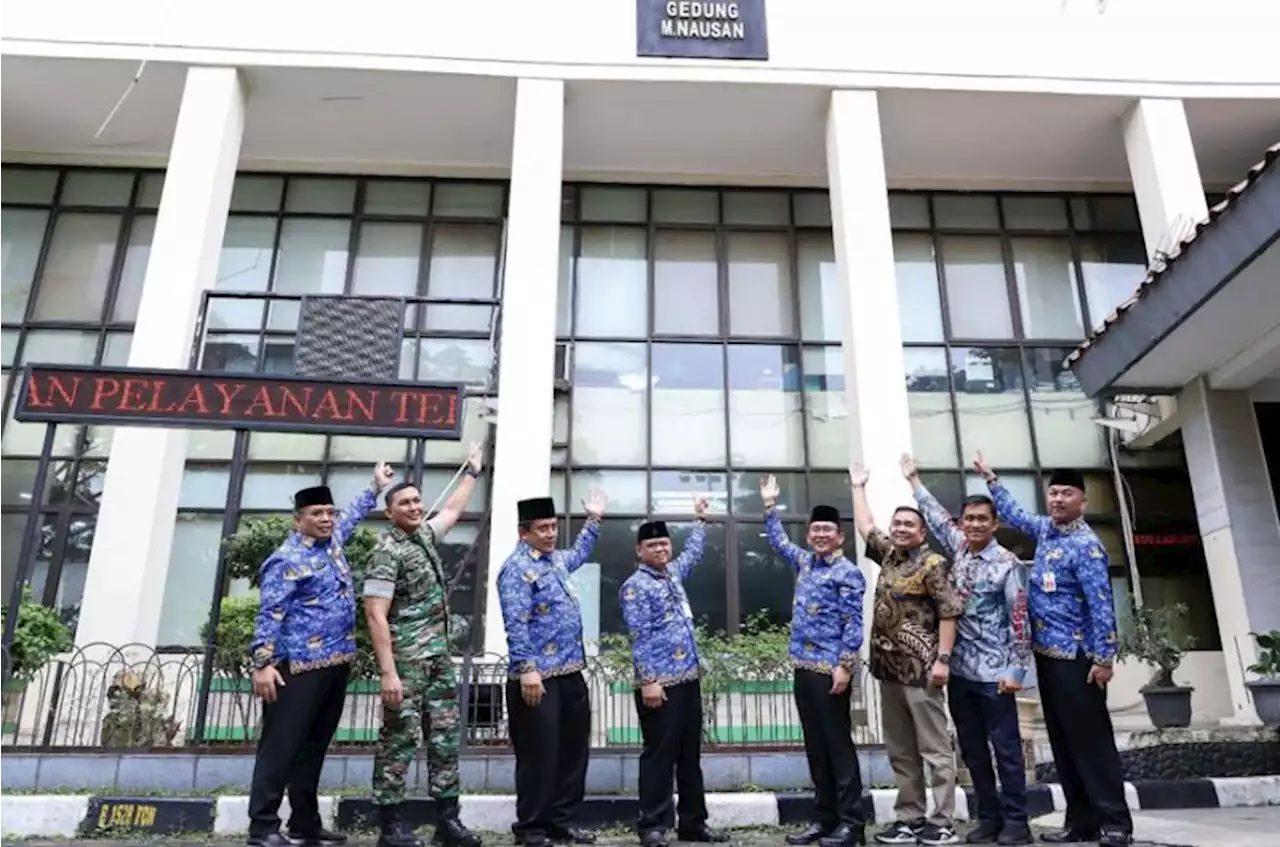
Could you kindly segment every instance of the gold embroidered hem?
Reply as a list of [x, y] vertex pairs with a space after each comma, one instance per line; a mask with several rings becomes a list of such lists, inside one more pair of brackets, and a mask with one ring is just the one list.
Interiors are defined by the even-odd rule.
[[[585, 662], [581, 661], [570, 662], [570, 663], [543, 671], [539, 671], [536, 667], [524, 672], [538, 672], [544, 680], [557, 677], [569, 675], [580, 671], [585, 668]], [[509, 673], [509, 679], [519, 679], [521, 673]]]
[[1100, 667], [1112, 667], [1114, 661], [1114, 657], [1108, 658], [1103, 658], [1089, 652], [1085, 652], [1086, 657], [1090, 659], [1093, 664]]
[[832, 675], [835, 666], [828, 662], [821, 662], [802, 660], [793, 660], [793, 664], [796, 669], [805, 670], [826, 675]]
[[649, 684], [658, 683], [664, 687], [668, 687], [699, 679], [702, 675], [701, 668], [696, 668], [677, 674], [646, 680], [641, 680], [635, 679], [632, 683], [634, 688], [640, 688]]
[[1033, 645], [1033, 651], [1039, 654], [1050, 658], [1070, 660], [1076, 658], [1079, 648], [1068, 651], [1060, 648], [1037, 645]]
[[322, 659], [305, 662], [289, 662], [289, 669], [291, 674], [298, 674], [317, 669], [349, 663], [356, 658], [357, 653], [353, 651], [348, 653], [340, 654]]

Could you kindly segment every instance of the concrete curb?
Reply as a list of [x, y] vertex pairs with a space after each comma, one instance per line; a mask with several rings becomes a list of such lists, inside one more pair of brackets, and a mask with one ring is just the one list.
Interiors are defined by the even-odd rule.
[[[164, 797], [85, 795], [6, 795], [0, 796], [0, 835], [7, 837], [71, 838], [80, 835], [129, 832], [154, 835], [200, 832], [227, 834], [244, 832], [247, 827], [247, 795], [211, 797]], [[1126, 783], [1126, 798], [1132, 810], [1250, 807], [1280, 805], [1280, 775]], [[707, 796], [710, 825], [724, 828], [796, 824], [810, 820], [813, 799], [810, 793], [716, 792]], [[515, 796], [507, 794], [464, 794], [461, 803], [463, 821], [472, 829], [506, 832], [514, 818]], [[578, 822], [586, 827], [628, 826], [636, 819], [637, 798], [623, 795], [590, 795], [580, 807]], [[325, 825], [340, 830], [369, 826], [374, 809], [368, 797], [322, 796], [320, 806]], [[1066, 809], [1060, 785], [1040, 783], [1028, 787], [1028, 806], [1033, 817]], [[892, 819], [896, 790], [876, 789], [863, 796], [868, 819], [881, 824]], [[430, 799], [414, 797], [407, 802], [404, 816], [417, 827], [434, 823], [434, 808]], [[967, 821], [974, 802], [970, 792], [957, 789], [955, 818]], [[281, 817], [288, 820], [287, 799]]]

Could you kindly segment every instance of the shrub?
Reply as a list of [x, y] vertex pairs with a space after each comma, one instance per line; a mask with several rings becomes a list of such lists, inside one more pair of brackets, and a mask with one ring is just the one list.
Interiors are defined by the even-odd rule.
[[[12, 679], [29, 683], [54, 656], [72, 649], [73, 644], [71, 630], [62, 620], [58, 610], [34, 602], [30, 585], [24, 587], [10, 653]], [[8, 614], [7, 603], [0, 612], [0, 628]]]

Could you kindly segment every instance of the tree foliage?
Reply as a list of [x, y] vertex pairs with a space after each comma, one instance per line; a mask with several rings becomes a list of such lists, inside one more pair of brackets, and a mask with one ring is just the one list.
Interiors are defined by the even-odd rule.
[[1280, 678], [1280, 630], [1273, 630], [1267, 633], [1250, 633], [1258, 646], [1257, 661], [1248, 668], [1249, 671], [1267, 679], [1275, 679]]
[[[266, 518], [249, 520], [234, 534], [224, 540], [223, 545], [228, 576], [232, 579], [247, 579], [254, 588], [259, 588], [260, 566], [286, 539], [295, 527], [291, 519], [280, 516], [272, 516]], [[360, 526], [354, 532], [343, 549], [347, 561], [352, 570], [354, 579], [358, 582], [377, 541], [377, 533], [368, 527]]]
[[[29, 585], [24, 587], [11, 647], [11, 675], [16, 680], [28, 683], [55, 656], [71, 649], [73, 645], [71, 630], [62, 620], [57, 610], [35, 602]], [[0, 613], [0, 627], [7, 618], [9, 611], [6, 603]]]

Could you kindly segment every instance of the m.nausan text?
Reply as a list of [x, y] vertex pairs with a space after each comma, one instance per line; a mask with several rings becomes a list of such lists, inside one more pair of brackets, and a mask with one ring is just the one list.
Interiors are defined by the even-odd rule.
[[661, 23], [661, 36], [666, 37], [738, 40], [745, 40], [745, 24], [739, 18], [739, 8], [736, 2], [701, 2], [697, 0], [670, 0], [666, 4], [666, 16]]

